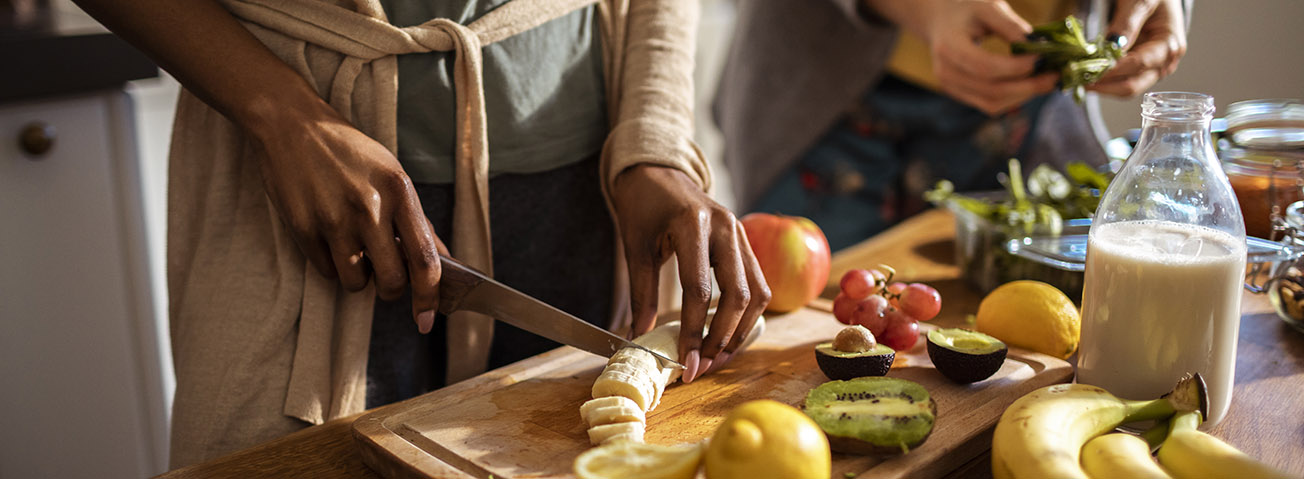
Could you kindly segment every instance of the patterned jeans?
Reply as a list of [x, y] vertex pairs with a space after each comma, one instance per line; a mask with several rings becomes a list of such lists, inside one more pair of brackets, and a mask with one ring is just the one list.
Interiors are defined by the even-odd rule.
[[951, 98], [890, 75], [868, 93], [761, 196], [751, 210], [803, 216], [815, 221], [825, 233], [834, 251], [851, 246], [928, 207], [921, 195], [941, 179], [951, 180], [960, 192], [998, 188], [997, 174], [1006, 170], [1008, 159], [1021, 156], [1036, 127], [1035, 121], [1047, 97], [1037, 97], [1019, 108], [994, 118]]

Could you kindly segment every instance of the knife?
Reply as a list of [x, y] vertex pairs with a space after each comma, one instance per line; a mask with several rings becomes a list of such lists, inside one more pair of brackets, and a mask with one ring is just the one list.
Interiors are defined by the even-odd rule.
[[458, 261], [441, 254], [442, 275], [439, 283], [440, 293], [439, 311], [446, 315], [459, 311], [470, 311], [480, 313], [555, 341], [606, 357], [611, 357], [615, 352], [628, 347], [638, 348], [648, 352], [658, 359], [662, 367], [685, 368], [680, 363], [598, 327], [505, 285]]

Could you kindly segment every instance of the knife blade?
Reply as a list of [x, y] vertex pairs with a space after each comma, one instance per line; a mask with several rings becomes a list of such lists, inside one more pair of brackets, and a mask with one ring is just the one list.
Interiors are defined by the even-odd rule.
[[440, 293], [439, 311], [447, 315], [457, 311], [470, 311], [480, 313], [552, 340], [605, 357], [611, 357], [615, 352], [627, 347], [637, 348], [648, 352], [658, 359], [662, 367], [673, 367], [684, 369], [683, 365], [658, 353], [589, 323], [499, 282], [456, 260], [441, 254], [442, 275], [439, 283]]

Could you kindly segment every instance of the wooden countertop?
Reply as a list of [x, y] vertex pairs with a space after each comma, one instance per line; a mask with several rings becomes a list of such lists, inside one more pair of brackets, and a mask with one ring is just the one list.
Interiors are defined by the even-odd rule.
[[[1271, 465], [1304, 477], [1304, 399], [1304, 335], [1278, 319], [1266, 297], [1247, 294], [1243, 302], [1233, 403], [1225, 421], [1210, 432]], [[894, 228], [834, 255], [832, 285], [848, 269], [886, 263], [896, 268], [901, 279], [931, 283], [943, 296], [943, 312], [934, 322], [943, 325], [961, 325], [968, 314], [974, 313], [981, 296], [963, 284], [952, 258], [954, 226], [950, 213], [934, 210], [907, 221]], [[212, 461], [169, 472], [159, 477], [170, 479], [185, 478], [308, 477], [319, 478], [370, 478], [379, 477], [363, 463], [350, 431], [354, 416], [331, 421]], [[954, 477], [990, 477], [990, 470], [984, 457], [956, 471]]]

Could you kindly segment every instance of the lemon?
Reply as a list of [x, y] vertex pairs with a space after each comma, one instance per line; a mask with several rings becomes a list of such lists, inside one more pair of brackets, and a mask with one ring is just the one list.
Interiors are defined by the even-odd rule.
[[705, 460], [706, 478], [711, 479], [829, 479], [831, 472], [831, 457], [827, 437], [814, 421], [796, 408], [771, 400], [753, 400], [745, 403], [732, 410], [716, 431], [707, 449]]
[[976, 316], [975, 326], [978, 331], [993, 336], [1010, 345], [1031, 350], [1064, 359], [1072, 355], [1077, 350], [1080, 334], [1080, 314], [1073, 302], [1058, 289], [1044, 282], [1028, 280], [1022, 280], [1004, 284], [989, 293], [981, 302]]
[[640, 443], [627, 441], [616, 441], [589, 450], [579, 455], [573, 463], [573, 470], [579, 479], [691, 479], [695, 477], [702, 457], [702, 447], [697, 444], [671, 446]]

